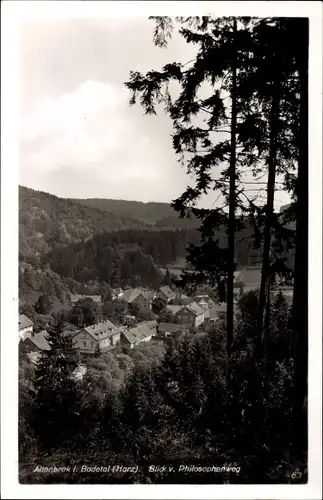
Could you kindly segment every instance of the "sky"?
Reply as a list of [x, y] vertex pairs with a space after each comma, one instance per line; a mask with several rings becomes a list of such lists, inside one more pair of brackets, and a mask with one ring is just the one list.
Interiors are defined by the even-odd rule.
[[[171, 144], [172, 123], [162, 110], [155, 116], [144, 115], [140, 104], [129, 107], [129, 93], [124, 84], [129, 78], [130, 71], [146, 72], [151, 69], [160, 69], [164, 64], [174, 61], [187, 62], [194, 56], [194, 49], [175, 33], [167, 49], [156, 48], [153, 43], [153, 22], [146, 19], [125, 18], [121, 19], [87, 19], [33, 20], [25, 21], [20, 31], [20, 107], [21, 111], [20, 142], [20, 184], [63, 197], [80, 198], [112, 198], [133, 200], [170, 202], [184, 191], [190, 180], [185, 170], [178, 162]], [[216, 194], [212, 193], [203, 199], [203, 206], [210, 207], [215, 203]], [[288, 198], [279, 194], [278, 204], [287, 203]]]

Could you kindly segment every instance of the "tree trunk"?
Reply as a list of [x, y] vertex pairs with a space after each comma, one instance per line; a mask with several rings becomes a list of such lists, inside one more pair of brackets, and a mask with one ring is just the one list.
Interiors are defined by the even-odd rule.
[[305, 407], [307, 395], [308, 353], [308, 20], [304, 20], [307, 24], [304, 33], [304, 52], [300, 53], [299, 63], [300, 83], [300, 123], [298, 139], [299, 158], [298, 163], [298, 175], [296, 189], [297, 202], [296, 209], [296, 233], [293, 304], [293, 322], [295, 366], [294, 373], [294, 406], [293, 410], [294, 416], [294, 443], [299, 446], [301, 450], [305, 451], [307, 447], [307, 419]]
[[237, 63], [236, 42], [237, 22], [234, 18], [233, 25], [233, 46], [232, 69], [232, 78], [231, 99], [232, 103], [231, 126], [231, 145], [230, 168], [229, 191], [229, 203], [228, 238], [228, 263], [227, 286], [227, 349], [228, 363], [229, 363], [233, 338], [233, 324], [234, 302], [234, 281], [235, 259], [235, 220], [236, 198], [236, 192], [235, 188], [236, 182], [236, 136], [237, 114], [236, 97], [237, 89]]
[[268, 160], [268, 173], [267, 190], [266, 213], [266, 217], [264, 233], [264, 238], [262, 264], [261, 280], [259, 298], [259, 313], [257, 329], [257, 340], [256, 351], [258, 355], [261, 355], [261, 348], [264, 338], [264, 317], [266, 302], [266, 291], [269, 279], [270, 279], [270, 260], [271, 236], [274, 208], [275, 182], [276, 176], [277, 133], [277, 123], [279, 111], [279, 83], [273, 85], [273, 93], [269, 125], [270, 129], [269, 155]]

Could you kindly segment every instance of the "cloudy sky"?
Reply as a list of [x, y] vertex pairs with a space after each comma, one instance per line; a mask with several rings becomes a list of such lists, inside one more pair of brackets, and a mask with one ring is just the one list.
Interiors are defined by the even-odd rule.
[[[187, 62], [194, 54], [193, 49], [178, 35], [174, 36], [167, 49], [156, 48], [152, 41], [153, 23], [147, 19], [129, 19], [68, 19], [23, 22], [20, 39], [21, 115], [20, 184], [64, 197], [96, 197], [168, 202], [182, 193], [189, 181], [187, 174], [177, 161], [171, 145], [172, 124], [163, 111], [156, 116], [144, 116], [140, 105], [129, 106], [129, 94], [123, 83], [128, 79], [130, 70], [146, 71], [161, 68], [166, 62], [177, 61]], [[208, 197], [206, 205], [211, 206], [214, 201], [214, 194]], [[279, 204], [287, 201], [283, 196]]]

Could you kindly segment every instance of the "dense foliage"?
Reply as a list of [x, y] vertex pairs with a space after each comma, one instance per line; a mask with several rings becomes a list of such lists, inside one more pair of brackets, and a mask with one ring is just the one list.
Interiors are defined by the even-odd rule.
[[22, 256], [31, 255], [48, 249], [58, 244], [65, 244], [90, 238], [94, 235], [103, 231], [145, 227], [143, 223], [130, 217], [125, 217], [90, 207], [46, 193], [19, 186], [19, 251]]
[[[272, 332], [269, 351], [282, 353], [278, 359], [274, 354], [266, 368], [253, 362], [250, 338], [253, 334], [248, 325], [254, 312], [252, 302], [248, 309], [249, 320], [241, 320], [237, 326], [239, 337], [234, 346], [232, 369], [229, 385], [226, 380], [225, 332], [219, 327], [209, 333], [187, 334], [164, 343], [157, 340], [128, 351], [98, 355], [84, 361], [88, 369], [83, 379], [76, 381], [66, 374], [66, 369], [70, 374], [75, 366], [75, 355], [70, 352], [62, 357], [62, 344], [57, 346], [59, 335], [52, 339], [54, 347], [52, 353], [43, 353], [38, 369], [30, 369], [26, 359], [21, 359], [20, 436], [20, 481], [24, 483], [112, 483], [116, 482], [145, 483], [258, 483], [295, 482], [293, 472], [298, 468], [302, 474], [302, 481], [306, 479], [306, 470], [301, 466], [303, 456], [293, 453], [290, 423], [292, 406], [291, 379], [292, 360], [285, 347], [289, 343], [286, 324], [289, 313], [287, 304], [279, 296], [272, 312]], [[138, 473], [109, 474], [99, 473], [72, 473], [41, 474], [33, 473], [29, 462], [50, 466], [54, 462], [60, 466], [111, 466], [119, 463], [139, 466]], [[240, 473], [178, 473], [178, 465], [221, 466], [228, 464], [239, 466]], [[148, 468], [152, 464], [174, 466], [173, 470], [150, 474]], [[259, 389], [266, 382], [266, 392]], [[44, 404], [44, 396], [51, 393]]]

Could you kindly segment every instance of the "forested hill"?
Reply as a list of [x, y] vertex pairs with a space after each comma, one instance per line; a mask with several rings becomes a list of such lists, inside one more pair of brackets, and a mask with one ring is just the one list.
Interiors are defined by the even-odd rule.
[[106, 211], [111, 212], [120, 217], [134, 218], [144, 223], [160, 228], [171, 228], [175, 229], [190, 228], [195, 228], [199, 226], [199, 223], [196, 218], [192, 217], [191, 219], [180, 219], [178, 213], [174, 211], [170, 204], [157, 202], [146, 202], [108, 199], [91, 198], [89, 199], [72, 199], [71, 201], [93, 208], [97, 208]]
[[88, 239], [101, 232], [119, 230], [129, 228], [143, 228], [147, 226], [142, 222], [133, 218], [92, 207], [87, 206], [43, 192], [36, 191], [25, 187], [19, 186], [19, 251], [21, 256], [26, 256], [47, 250], [56, 244], [65, 244]]
[[177, 231], [163, 230], [158, 231], [146, 230], [125, 230], [97, 235], [90, 240], [83, 242], [75, 243], [65, 246], [57, 246], [48, 253], [42, 255], [42, 265], [49, 264], [54, 271], [62, 276], [73, 278], [77, 281], [85, 282], [97, 280], [103, 282], [109, 282], [114, 286], [123, 286], [128, 285], [132, 286], [145, 285], [158, 286], [163, 277], [159, 269], [173, 262], [179, 257], [185, 257], [187, 245], [191, 242], [198, 242], [198, 232], [193, 229], [189, 230], [185, 229]]

